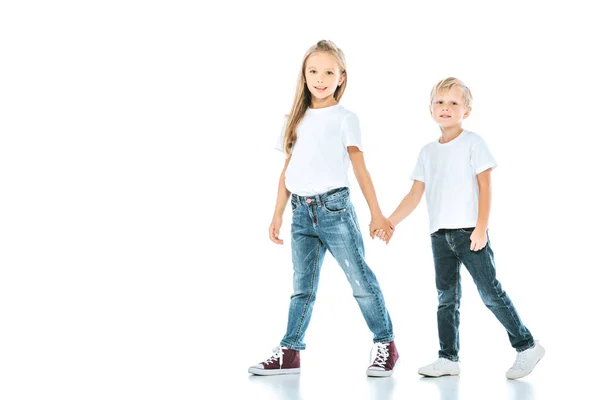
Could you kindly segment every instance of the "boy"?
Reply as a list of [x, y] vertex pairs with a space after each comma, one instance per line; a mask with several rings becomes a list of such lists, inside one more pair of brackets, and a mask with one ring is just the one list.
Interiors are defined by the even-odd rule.
[[[482, 137], [462, 129], [462, 122], [470, 115], [472, 99], [470, 91], [463, 82], [455, 78], [448, 78], [441, 81], [432, 89], [430, 101], [430, 113], [441, 129], [441, 138], [423, 147], [412, 175], [413, 187], [389, 218], [395, 227], [414, 210], [425, 192], [429, 215], [432, 246], [439, 303], [437, 314], [440, 348], [438, 360], [418, 370], [419, 374], [432, 377], [460, 374], [458, 356], [459, 348], [459, 312], [461, 289], [459, 269], [462, 262], [472, 276], [482, 300], [506, 329], [512, 346], [518, 351], [515, 363], [506, 373], [507, 379], [517, 379], [529, 375], [546, 350], [535, 340], [522, 322], [512, 302], [497, 280], [493, 254], [487, 234], [491, 192], [490, 178], [492, 169], [497, 166]], [[385, 233], [379, 229], [375, 235], [385, 240]]]

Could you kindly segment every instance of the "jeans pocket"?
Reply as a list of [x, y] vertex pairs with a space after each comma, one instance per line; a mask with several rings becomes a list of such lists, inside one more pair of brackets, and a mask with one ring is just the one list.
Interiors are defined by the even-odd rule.
[[459, 229], [460, 232], [468, 234], [472, 234], [475, 228], [463, 228]]
[[337, 197], [335, 198], [326, 200], [323, 204], [323, 207], [326, 212], [330, 214], [337, 214], [345, 212], [347, 208], [347, 198], [343, 197]]

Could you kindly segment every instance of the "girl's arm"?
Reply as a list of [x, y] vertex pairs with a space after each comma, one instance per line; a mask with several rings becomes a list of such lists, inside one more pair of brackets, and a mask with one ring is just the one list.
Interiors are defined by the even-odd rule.
[[410, 191], [403, 199], [394, 212], [390, 215], [389, 219], [391, 223], [395, 226], [411, 214], [418, 205], [420, 201], [425, 190], [425, 184], [418, 180], [414, 180], [413, 185]]
[[272, 241], [277, 244], [283, 244], [283, 240], [279, 238], [280, 229], [282, 224], [282, 219], [285, 208], [290, 197], [290, 193], [285, 186], [285, 173], [291, 159], [291, 154], [286, 160], [282, 171], [279, 180], [277, 196], [273, 218], [269, 230], [269, 236]]
[[374, 235], [374, 231], [378, 229], [383, 229], [386, 234], [386, 244], [393, 234], [393, 228], [390, 222], [383, 216], [377, 200], [374, 187], [369, 173], [366, 168], [363, 153], [355, 146], [349, 146], [348, 151], [355, 175], [361, 189], [370, 209], [371, 214], [370, 235], [373, 239]]
[[483, 249], [487, 243], [487, 230], [491, 206], [491, 169], [488, 169], [478, 174], [477, 173], [477, 178], [479, 189], [478, 214], [478, 218], [475, 229], [470, 237], [471, 241], [470, 249], [473, 251], [477, 251]]

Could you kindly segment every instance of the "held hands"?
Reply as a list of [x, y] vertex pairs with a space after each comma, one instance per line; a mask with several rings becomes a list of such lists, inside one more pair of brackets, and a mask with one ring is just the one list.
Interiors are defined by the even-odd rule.
[[478, 251], [484, 248], [487, 244], [487, 238], [486, 229], [476, 228], [475, 229], [470, 236], [471, 243], [470, 248], [471, 251]]
[[269, 236], [270, 240], [277, 244], [283, 244], [283, 240], [279, 239], [280, 230], [282, 223], [282, 218], [280, 217], [273, 217], [273, 219], [270, 225], [269, 230]]
[[395, 229], [393, 224], [386, 218], [382, 215], [380, 215], [372, 218], [370, 225], [370, 235], [372, 239], [376, 236], [380, 239], [385, 241], [387, 244], [393, 235]]
[[386, 241], [386, 243], [388, 243], [390, 238], [387, 239], [387, 242], [386, 240], [386, 236], [387, 236], [384, 230], [382, 229], [377, 229], [379, 230], [375, 231], [374, 236], [378, 237], [380, 240]]

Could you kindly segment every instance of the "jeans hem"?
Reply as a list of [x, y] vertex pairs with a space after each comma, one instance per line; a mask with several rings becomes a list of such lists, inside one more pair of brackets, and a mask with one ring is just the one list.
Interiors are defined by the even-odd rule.
[[393, 341], [394, 341], [394, 335], [392, 335], [385, 338], [379, 339], [375, 339], [374, 338], [373, 343], [389, 343]]
[[281, 343], [280, 341], [280, 346], [285, 347], [292, 350], [298, 351], [305, 350], [306, 346], [296, 346], [288, 344], [282, 341]]
[[450, 356], [439, 354], [438, 355], [439, 358], [443, 358], [454, 362], [458, 362], [459, 361], [459, 357], [457, 356]]
[[532, 348], [535, 347], [535, 342], [532, 338], [531, 342], [526, 345], [521, 347], [515, 350], [518, 352], [521, 352]]

